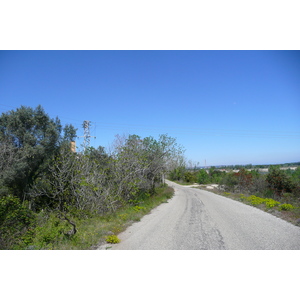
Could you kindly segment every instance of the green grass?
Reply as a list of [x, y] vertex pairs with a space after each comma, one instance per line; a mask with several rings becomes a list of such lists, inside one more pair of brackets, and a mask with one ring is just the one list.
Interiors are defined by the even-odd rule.
[[175, 192], [171, 187], [165, 186], [156, 189], [155, 195], [144, 197], [136, 206], [128, 205], [123, 207], [115, 212], [100, 216], [101, 215], [92, 215], [87, 218], [82, 218], [70, 217], [76, 224], [77, 232], [73, 237], [68, 237], [63, 233], [68, 231], [68, 224], [64, 221], [57, 219], [54, 214], [50, 214], [47, 220], [43, 219], [40, 225], [36, 230], [36, 235], [25, 245], [20, 245], [17, 249], [41, 249], [64, 250], [81, 250], [96, 249], [100, 244], [108, 242], [113, 243], [119, 242], [117, 235], [134, 222], [138, 221], [145, 215], [149, 213], [152, 209], [171, 198]]

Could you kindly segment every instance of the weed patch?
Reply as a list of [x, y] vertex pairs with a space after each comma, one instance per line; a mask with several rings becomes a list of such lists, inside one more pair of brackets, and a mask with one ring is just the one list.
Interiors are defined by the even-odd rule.
[[106, 242], [111, 244], [115, 244], [120, 243], [120, 239], [115, 235], [111, 235], [106, 237]]
[[267, 208], [272, 208], [277, 206], [280, 205], [280, 202], [276, 201], [272, 199], [267, 199], [269, 200], [265, 202], [265, 204]]
[[285, 204], [281, 204], [279, 207], [279, 209], [285, 211], [289, 211], [295, 209], [295, 207], [293, 205], [284, 203]]

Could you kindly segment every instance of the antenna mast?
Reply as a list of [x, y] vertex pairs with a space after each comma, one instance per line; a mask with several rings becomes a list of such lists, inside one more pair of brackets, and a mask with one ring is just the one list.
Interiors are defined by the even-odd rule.
[[91, 136], [90, 133], [90, 127], [91, 121], [86, 120], [83, 122], [84, 134], [83, 139], [84, 137], [83, 146], [84, 153], [86, 149], [90, 147], [90, 138], [93, 137], [95, 138], [95, 136]]

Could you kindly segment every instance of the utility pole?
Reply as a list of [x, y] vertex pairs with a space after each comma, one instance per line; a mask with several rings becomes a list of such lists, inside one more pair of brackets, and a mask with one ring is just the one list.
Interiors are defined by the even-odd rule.
[[91, 121], [85, 120], [83, 123], [84, 132], [84, 136], [79, 136], [84, 138], [83, 147], [84, 153], [86, 149], [90, 147], [90, 138], [92, 137], [96, 138], [95, 136], [91, 136], [90, 133], [90, 127]]
[[90, 145], [90, 121], [85, 120], [83, 123], [84, 133], [84, 144], [83, 142], [84, 152]]

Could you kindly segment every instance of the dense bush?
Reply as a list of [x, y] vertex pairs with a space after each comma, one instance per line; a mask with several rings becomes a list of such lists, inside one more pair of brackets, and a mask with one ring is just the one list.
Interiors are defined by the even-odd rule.
[[0, 198], [0, 249], [10, 249], [18, 246], [22, 242], [22, 238], [26, 236], [27, 240], [29, 238], [30, 232], [35, 226], [36, 222], [36, 216], [32, 211], [28, 209], [28, 204], [22, 203], [18, 198], [14, 196], [8, 195], [8, 196]]
[[195, 174], [192, 172], [185, 172], [185, 173], [184, 177], [186, 182], [191, 183], [192, 183], [196, 182], [196, 174]]
[[186, 170], [184, 166], [179, 166], [177, 167], [173, 168], [175, 169], [170, 170], [168, 175], [170, 180], [177, 181], [184, 181], [185, 177]]
[[200, 170], [196, 173], [197, 178], [197, 182], [200, 184], [206, 184], [210, 182], [210, 177], [206, 171], [207, 170], [202, 169]]
[[230, 172], [225, 174], [220, 182], [220, 185], [226, 190], [224, 191], [229, 191], [234, 192], [236, 187], [238, 183], [238, 179], [235, 177], [233, 172]]
[[268, 182], [268, 187], [272, 189], [276, 195], [280, 197], [285, 193], [290, 193], [295, 187], [292, 181], [291, 177], [290, 177], [282, 170], [280, 170], [280, 168], [275, 166], [271, 166], [268, 173], [266, 179], [267, 184]]
[[31, 243], [33, 245], [34, 249], [53, 249], [58, 241], [63, 239], [65, 236], [65, 234], [69, 228], [68, 229], [67, 223], [60, 219], [54, 214], [50, 214], [49, 216], [46, 216], [46, 221], [39, 226], [35, 229], [35, 233]]
[[69, 125], [65, 126], [64, 131], [64, 135], [62, 135], [62, 128], [59, 119], [51, 119], [39, 105], [35, 110], [29, 107], [21, 106], [20, 108], [4, 113], [0, 117], [0, 194], [4, 195], [8, 192], [22, 199], [37, 177], [44, 172], [48, 165], [50, 156], [55, 153], [62, 143], [69, 141], [76, 135], [76, 131], [73, 126]]

